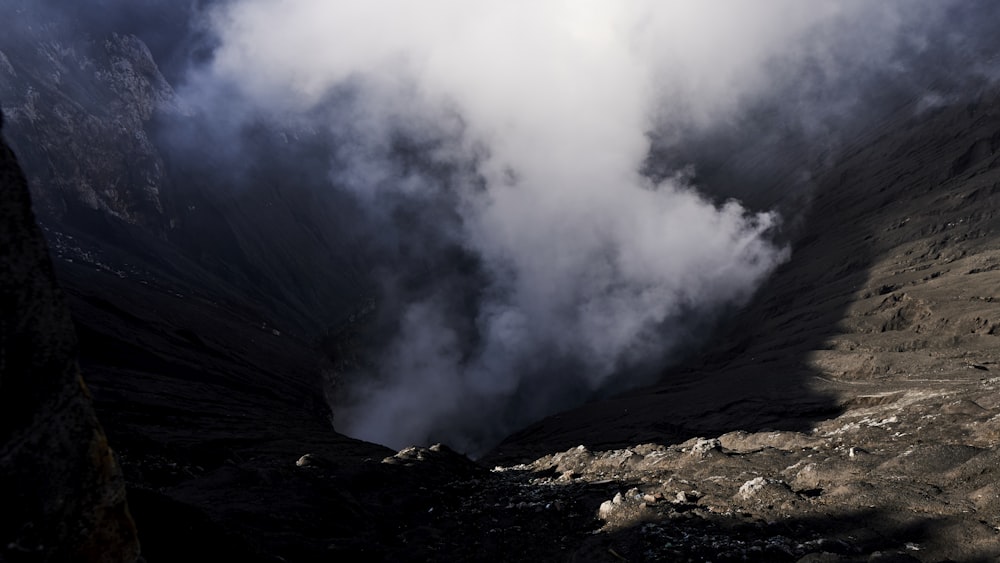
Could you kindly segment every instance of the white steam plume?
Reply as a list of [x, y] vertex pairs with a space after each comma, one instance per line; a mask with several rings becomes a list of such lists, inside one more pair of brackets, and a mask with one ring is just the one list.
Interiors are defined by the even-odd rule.
[[[395, 446], [442, 440], [467, 450], [481, 450], [517, 426], [580, 400], [618, 378], [642, 378], [687, 340], [689, 318], [743, 302], [787, 253], [769, 242], [766, 234], [779, 220], [772, 213], [750, 214], [734, 201], [718, 206], [699, 196], [682, 173], [655, 186], [640, 174], [652, 124], [704, 125], [726, 120], [744, 97], [767, 88], [766, 62], [789, 53], [806, 32], [833, 18], [852, 18], [865, 5], [881, 34], [902, 25], [895, 11], [860, 2], [804, 2], [800, 0], [688, 2], [602, 0], [504, 1], [431, 0], [239, 0], [216, 12], [214, 21], [221, 43], [214, 61], [186, 90], [192, 100], [223, 83], [256, 106], [283, 115], [305, 114], [327, 103], [332, 91], [350, 86], [361, 101], [328, 124], [345, 143], [332, 158], [332, 183], [350, 188], [379, 215], [386, 191], [417, 202], [417, 216], [438, 217], [431, 203], [446, 201], [457, 220], [441, 222], [439, 235], [476, 258], [483, 274], [470, 306], [446, 286], [399, 298], [394, 333], [379, 354], [375, 372], [355, 391], [353, 405], [338, 407], [338, 428], [358, 437]], [[398, 132], [440, 140], [423, 158], [442, 163], [473, 162], [473, 172], [446, 178], [417, 171], [400, 172], [390, 162], [391, 135]], [[393, 293], [393, 277], [385, 277], [386, 295]], [[395, 238], [412, 235], [397, 224]]]

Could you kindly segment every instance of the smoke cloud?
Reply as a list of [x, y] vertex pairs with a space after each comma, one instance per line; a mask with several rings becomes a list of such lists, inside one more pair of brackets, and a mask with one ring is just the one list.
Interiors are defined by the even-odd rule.
[[[748, 208], [728, 196], [749, 192], [739, 185], [714, 186], [711, 198], [699, 192], [698, 174], [681, 147], [687, 139], [705, 143], [765, 100], [783, 106], [781, 126], [818, 138], [833, 117], [848, 115], [863, 104], [862, 90], [844, 87], [856, 76], [900, 62], [901, 37], [919, 51], [926, 23], [938, 21], [951, 3], [773, 0], [766, 2], [528, 1], [242, 0], [220, 5], [210, 13], [217, 46], [210, 62], [192, 71], [179, 91], [186, 104], [208, 115], [261, 117], [330, 136], [329, 188], [351, 193], [363, 209], [377, 297], [367, 360], [335, 407], [337, 428], [357, 437], [394, 446], [443, 441], [470, 452], [480, 452], [517, 426], [592, 397], [593, 393], [642, 384], [692, 345], [718, 312], [743, 303], [790, 251], [773, 238], [783, 221], [774, 210]], [[651, 174], [651, 147], [663, 153]], [[739, 150], [768, 140], [743, 138]], [[824, 84], [838, 89], [820, 96]]]
[[[179, 96], [145, 125], [169, 172], [161, 194], [169, 243], [263, 305], [286, 334], [312, 335], [342, 318], [359, 320], [357, 359], [338, 363], [334, 410], [339, 431], [394, 446], [442, 441], [476, 454], [521, 425], [600, 395], [649, 382], [708, 338], [715, 320], [744, 302], [790, 251], [784, 244], [811, 195], [809, 175], [858, 132], [895, 111], [924, 112], [971, 97], [1000, 78], [998, 12], [991, 0], [784, 0], [685, 2], [642, 0], [523, 1], [395, 0], [0, 0], [12, 22], [0, 58], [27, 70], [0, 90], [3, 104], [26, 105], [38, 84], [110, 121], [129, 95], [109, 91], [91, 69], [107, 62], [107, 36], [131, 32], [140, 37]], [[79, 73], [44, 75], [61, 64], [54, 52], [71, 53]]]

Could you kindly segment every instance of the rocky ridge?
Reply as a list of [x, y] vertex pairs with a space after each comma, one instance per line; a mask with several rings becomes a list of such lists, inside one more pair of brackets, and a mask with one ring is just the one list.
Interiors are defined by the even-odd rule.
[[157, 111], [177, 112], [171, 88], [161, 74], [144, 43], [134, 36], [114, 34], [91, 46], [49, 40], [48, 29], [38, 29], [36, 37], [22, 37], [30, 31], [9, 34], [0, 46], [0, 94], [8, 120], [8, 136], [19, 141], [13, 145], [25, 162], [36, 203], [45, 219], [60, 219], [78, 205], [161, 234], [166, 227], [161, 191], [168, 182], [162, 157], [150, 137], [148, 124]]

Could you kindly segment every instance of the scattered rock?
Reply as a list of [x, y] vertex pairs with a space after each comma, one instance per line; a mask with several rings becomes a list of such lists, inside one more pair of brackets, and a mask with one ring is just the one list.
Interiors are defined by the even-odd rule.
[[298, 459], [295, 464], [298, 467], [308, 467], [312, 468], [329, 467], [333, 464], [329, 460], [314, 454], [305, 454]]
[[877, 551], [872, 553], [867, 560], [870, 563], [921, 563], [919, 559], [908, 554], [899, 552], [885, 552]]
[[418, 464], [431, 464], [442, 470], [452, 474], [464, 474], [473, 475], [482, 473], [486, 470], [463, 454], [459, 454], [444, 444], [435, 444], [429, 447], [412, 447], [406, 448], [393, 455], [382, 460], [383, 464], [410, 466]]
[[821, 553], [814, 553], [808, 554], [798, 559], [796, 563], [841, 563], [845, 560], [840, 555], [828, 552], [823, 552]]
[[990, 415], [989, 411], [971, 400], [963, 399], [944, 404], [941, 408], [941, 413], [948, 415], [968, 416], [973, 417]]
[[750, 499], [773, 501], [777, 499], [783, 500], [794, 498], [794, 494], [791, 490], [787, 483], [781, 480], [762, 477], [757, 477], [748, 481], [741, 485], [737, 493], [739, 497], [744, 500], [752, 500]]
[[855, 447], [851, 447], [848, 451], [848, 457], [853, 458], [858, 458], [869, 455], [869, 452], [861, 448]]
[[690, 448], [690, 455], [697, 457], [705, 457], [714, 452], [722, 452], [722, 445], [719, 439], [715, 438], [710, 439], [698, 438]]
[[608, 520], [613, 512], [615, 508], [615, 504], [611, 501], [604, 501], [599, 508], [598, 515], [600, 519], [604, 520]]
[[795, 451], [820, 446], [822, 439], [808, 436], [799, 432], [780, 431], [751, 433], [743, 431], [734, 431], [722, 435], [718, 438], [721, 445], [726, 451], [737, 453], [747, 453], [759, 451], [765, 448], [773, 448], [784, 451]]

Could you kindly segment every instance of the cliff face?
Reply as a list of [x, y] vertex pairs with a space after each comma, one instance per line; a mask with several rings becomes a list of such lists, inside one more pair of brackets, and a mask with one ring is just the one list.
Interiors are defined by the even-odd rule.
[[112, 32], [95, 36], [58, 11], [49, 12], [19, 0], [11, 18], [11, 33], [0, 36], [0, 105], [8, 117], [7, 138], [21, 159], [44, 232], [53, 250], [58, 274], [67, 262], [84, 264], [137, 283], [154, 284], [182, 294], [197, 293], [252, 309], [257, 322], [280, 326], [282, 331], [313, 339], [359, 306], [365, 291], [361, 263], [357, 256], [358, 237], [344, 229], [355, 210], [340, 192], [329, 189], [324, 172], [329, 166], [321, 135], [306, 131], [284, 132], [272, 125], [248, 125], [244, 131], [213, 131], [193, 111], [183, 109], [143, 41], [133, 35]]
[[0, 558], [15, 561], [135, 561], [140, 553], [136, 533], [126, 504], [124, 481], [95, 413], [76, 361], [76, 340], [69, 313], [57, 284], [41, 232], [34, 222], [27, 185], [13, 152], [0, 140], [0, 352], [0, 454], [0, 495], [6, 507], [0, 514]]
[[160, 193], [166, 181], [162, 159], [146, 130], [156, 111], [171, 111], [172, 90], [158, 70], [146, 46], [134, 36], [113, 34], [99, 41], [65, 43], [52, 39], [52, 24], [22, 27], [0, 40], [0, 95], [8, 120], [8, 134], [25, 165], [36, 202], [45, 218], [59, 220], [76, 207], [95, 210], [161, 234], [167, 224]]

